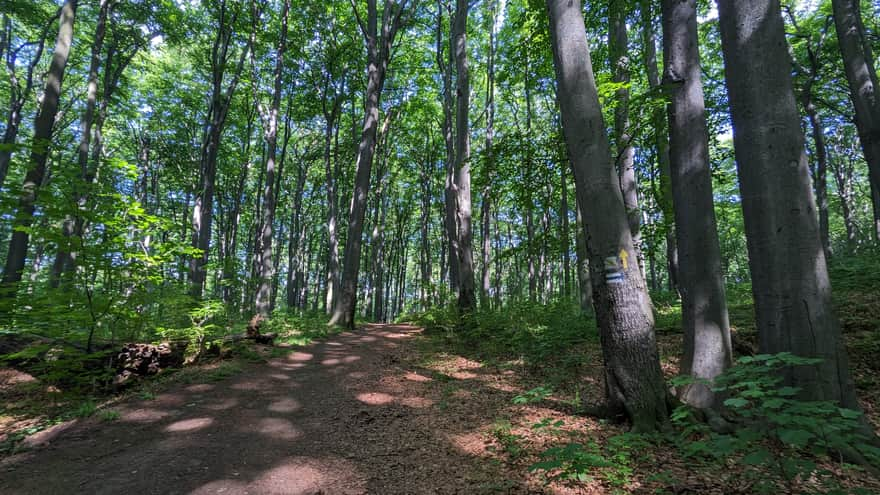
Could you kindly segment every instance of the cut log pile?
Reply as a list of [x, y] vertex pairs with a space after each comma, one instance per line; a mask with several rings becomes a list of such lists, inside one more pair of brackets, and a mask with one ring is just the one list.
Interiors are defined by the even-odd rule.
[[154, 375], [167, 368], [180, 367], [183, 363], [187, 346], [187, 342], [177, 343], [165, 343], [156, 345], [139, 343], [125, 344], [117, 356], [116, 363], [117, 373], [113, 383], [117, 386], [123, 385], [133, 377]]

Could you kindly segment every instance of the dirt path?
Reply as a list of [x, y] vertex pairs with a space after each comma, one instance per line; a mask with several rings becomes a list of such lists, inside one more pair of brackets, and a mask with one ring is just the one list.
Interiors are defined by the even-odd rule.
[[[402, 326], [371, 326], [359, 332], [342, 334], [261, 365], [249, 366], [241, 373], [220, 382], [178, 385], [151, 400], [131, 399], [114, 408], [121, 414], [117, 421], [97, 423], [95, 419], [73, 424], [47, 446], [9, 459], [0, 464], [0, 493], [5, 494], [209, 494], [298, 494], [497, 493], [499, 477], [490, 464], [470, 456], [459, 439], [480, 426], [475, 417], [451, 424], [431, 397], [429, 379], [413, 371], [407, 363], [417, 328]], [[505, 481], [503, 493], [525, 491], [524, 487]]]

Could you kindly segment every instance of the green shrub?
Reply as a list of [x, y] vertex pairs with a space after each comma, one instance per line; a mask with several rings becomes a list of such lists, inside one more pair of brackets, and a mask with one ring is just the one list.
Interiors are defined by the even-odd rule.
[[[794, 494], [798, 483], [816, 475], [822, 478], [829, 474], [818, 467], [816, 458], [839, 458], [840, 454], [863, 456], [868, 462], [878, 465], [880, 451], [871, 445], [860, 412], [842, 408], [829, 401], [809, 401], [798, 398], [799, 389], [782, 385], [784, 372], [788, 367], [815, 365], [821, 360], [799, 357], [786, 352], [773, 355], [760, 355], [741, 358], [736, 365], [717, 378], [713, 384], [713, 390], [728, 398], [724, 402], [726, 412], [736, 427], [734, 434], [713, 433], [705, 424], [695, 420], [694, 412], [684, 405], [674, 412], [673, 419], [681, 428], [678, 440], [685, 455], [723, 461], [734, 458], [747, 467], [747, 473], [754, 477], [754, 489], [761, 493], [776, 493], [781, 485]], [[694, 383], [695, 379], [685, 377], [672, 380], [675, 385]]]

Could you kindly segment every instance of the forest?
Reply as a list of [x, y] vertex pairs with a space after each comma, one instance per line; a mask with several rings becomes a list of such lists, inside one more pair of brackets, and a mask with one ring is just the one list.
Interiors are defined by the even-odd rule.
[[1, 0], [0, 10], [0, 312], [0, 493], [123, 493], [616, 493], [880, 493], [880, 87], [875, 56], [880, 50], [880, 1], [869, 0]]

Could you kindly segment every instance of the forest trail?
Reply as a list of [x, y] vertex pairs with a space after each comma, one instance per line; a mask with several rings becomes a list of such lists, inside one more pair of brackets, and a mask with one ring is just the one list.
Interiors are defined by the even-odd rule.
[[[65, 431], [45, 446], [0, 462], [0, 493], [13, 495], [67, 493], [110, 494], [261, 494], [486, 493], [498, 478], [490, 463], [480, 462], [455, 440], [480, 427], [479, 416], [448, 417], [430, 396], [432, 380], [412, 368], [413, 341], [422, 329], [410, 326], [370, 325], [356, 332], [339, 334], [263, 364], [249, 365], [240, 373], [221, 381], [176, 385], [150, 400], [131, 398], [112, 408], [121, 414], [116, 421], [84, 420], [65, 427]], [[527, 490], [508, 485], [507, 493]]]

